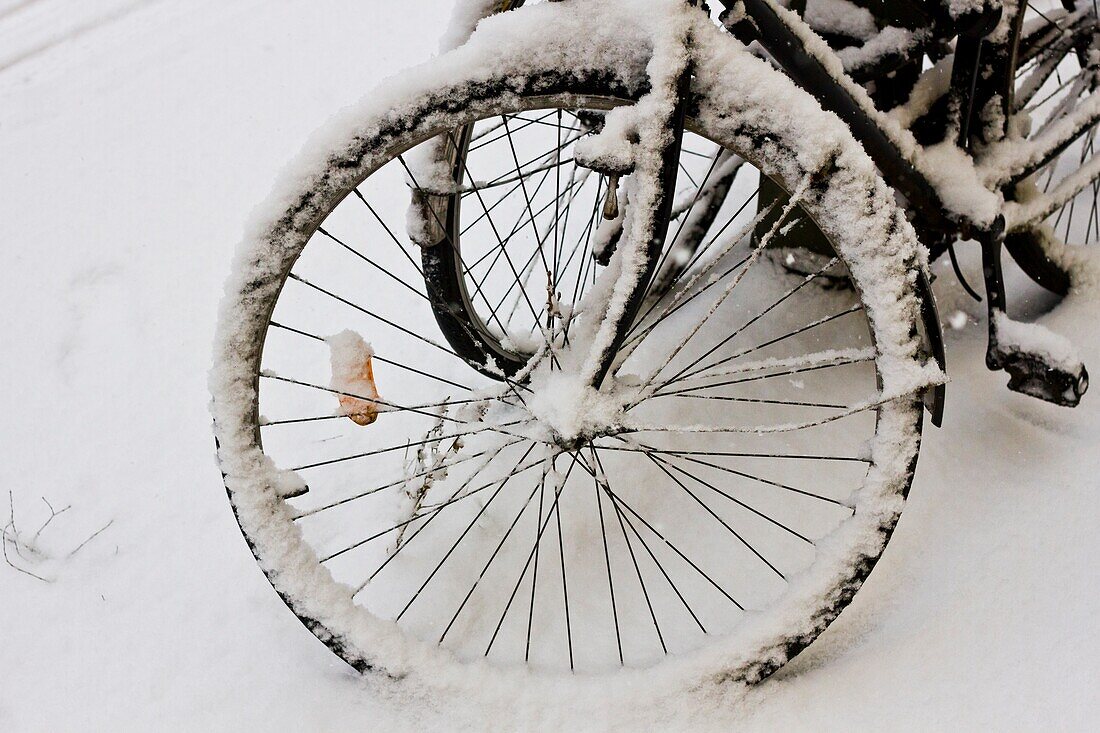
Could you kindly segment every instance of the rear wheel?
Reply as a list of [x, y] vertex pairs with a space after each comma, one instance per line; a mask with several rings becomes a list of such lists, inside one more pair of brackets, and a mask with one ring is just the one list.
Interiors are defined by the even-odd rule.
[[[1024, 2], [1013, 19], [1012, 33], [1017, 46], [1011, 84], [1014, 90], [1013, 109], [1017, 131], [1034, 138], [1093, 100], [1100, 76], [1100, 33], [1094, 4], [1077, 0], [1062, 7], [1054, 3]], [[1071, 286], [1065, 245], [1092, 245], [1100, 240], [1100, 181], [1092, 181], [1045, 219], [1008, 234], [1005, 246], [1023, 270], [1038, 283], [1051, 291], [1065, 295]], [[1008, 198], [1023, 201], [1049, 194], [1091, 160], [1096, 152], [1097, 126], [1091, 125], [1027, 179], [1014, 185], [1007, 193]]]
[[[549, 69], [471, 84], [464, 76], [412, 95], [402, 116], [373, 119], [309, 179], [313, 183], [247, 247], [223, 308], [212, 388], [219, 455], [235, 514], [263, 570], [286, 603], [316, 636], [357, 669], [460, 683], [478, 659], [502, 673], [524, 664], [538, 672], [582, 671], [597, 674], [694, 655], [713, 671], [752, 681], [760, 680], [815, 638], [839, 613], [871, 570], [896, 524], [915, 464], [921, 427], [917, 305], [905, 278], [916, 240], [862, 153], [839, 153], [849, 138], [841, 127], [832, 143], [787, 130], [761, 131], [757, 113], [789, 97], [730, 88], [728, 98], [701, 101], [692, 126], [699, 140], [748, 161], [717, 217], [718, 226], [634, 322], [611, 374], [598, 392], [577, 383], [578, 351], [603, 312], [608, 284], [623, 267], [617, 255], [604, 270], [591, 254], [604, 187], [558, 160], [539, 174], [553, 190], [546, 206], [526, 195], [508, 202], [506, 191], [528, 176], [516, 141], [495, 162], [522, 175], [477, 171], [462, 204], [462, 224], [436, 222], [459, 235], [445, 239], [485, 333], [523, 365], [509, 375], [489, 363], [471, 361], [441, 337], [428, 268], [436, 254], [419, 252], [402, 228], [408, 192], [444, 196], [426, 185], [415, 152], [463, 128], [482, 141], [503, 121], [562, 132], [568, 109], [606, 109], [632, 100], [632, 91], [609, 74], [563, 75]], [[765, 171], [830, 236], [836, 251], [818, 270], [851, 277], [854, 290], [828, 293], [807, 286], [814, 277], [791, 277], [765, 257], [768, 240], [755, 241], [755, 195]], [[425, 219], [413, 212], [413, 238], [424, 239]], [[573, 214], [553, 210], [567, 195]]]
[[[491, 358], [508, 376], [518, 372], [537, 350], [541, 335], [558, 314], [571, 312], [593, 285], [617, 247], [631, 204], [628, 184], [578, 166], [574, 160], [575, 144], [602, 129], [605, 107], [621, 100], [592, 99], [601, 108], [549, 107], [499, 115], [449, 132], [426, 147], [426, 154], [411, 153], [408, 176], [415, 190], [410, 216], [420, 244], [430, 291], [442, 294], [439, 324], [451, 345], [476, 364]], [[733, 220], [717, 221], [722, 210], [754, 214], [759, 176], [755, 168], [721, 146], [692, 131], [686, 132], [681, 148], [670, 224], [644, 307], [648, 311], [679, 282], [707, 242], [727, 234]], [[741, 196], [731, 210], [726, 199], [736, 184]], [[432, 246], [444, 241], [455, 246]]]

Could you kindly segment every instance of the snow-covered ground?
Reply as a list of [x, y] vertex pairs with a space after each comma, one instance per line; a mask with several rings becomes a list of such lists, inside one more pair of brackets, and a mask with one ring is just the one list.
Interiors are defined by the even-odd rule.
[[[1100, 395], [1090, 394], [1076, 411], [1054, 408], [1004, 390], [1005, 375], [987, 373], [982, 364], [984, 325], [979, 318], [948, 334], [951, 379], [945, 429], [928, 431], [909, 505], [882, 562], [854, 603], [819, 641], [774, 679], [751, 691], [706, 687], [669, 693], [668, 699], [560, 699], [535, 689], [508, 707], [396, 693], [350, 671], [300, 626], [265, 582], [235, 526], [214, 461], [205, 383], [216, 306], [242, 224], [310, 132], [384, 76], [432, 54], [449, 9], [449, 0], [411, 3], [247, 0], [139, 1], [0, 0], [0, 234], [6, 255], [0, 273], [2, 415], [0, 419], [0, 510], [10, 510], [26, 547], [14, 563], [52, 581], [48, 583], [0, 565], [0, 731], [525, 729], [814, 730], [1090, 730], [1100, 718], [1100, 593], [1096, 496], [1100, 488]], [[1100, 282], [1042, 318], [1075, 340], [1086, 363], [1100, 370]], [[979, 314], [940, 267], [944, 320], [960, 309]], [[1018, 317], [1039, 315], [1052, 301], [1017, 279]], [[51, 511], [65, 510], [35, 537]]]

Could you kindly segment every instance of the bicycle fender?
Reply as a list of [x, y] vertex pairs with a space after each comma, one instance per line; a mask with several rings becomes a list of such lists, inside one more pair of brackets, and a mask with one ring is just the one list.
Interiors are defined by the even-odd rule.
[[[921, 303], [922, 339], [926, 352], [934, 358], [942, 371], [947, 372], [945, 345], [937, 307], [929, 276], [924, 268], [919, 268], [916, 283], [917, 294]], [[930, 414], [932, 423], [937, 427], [942, 426], [946, 392], [946, 384], [938, 384], [927, 391], [924, 398], [926, 408]]]

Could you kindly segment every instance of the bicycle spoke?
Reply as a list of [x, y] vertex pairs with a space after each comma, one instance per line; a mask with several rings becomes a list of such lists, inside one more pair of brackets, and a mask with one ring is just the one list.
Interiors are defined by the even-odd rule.
[[760, 404], [766, 404], [835, 409], [848, 409], [848, 405], [836, 403], [823, 403], [802, 401], [756, 398], [741, 397], [724, 395], [675, 394], [673, 396], [686, 399], [693, 399]]
[[[402, 542], [393, 550], [382, 564], [373, 571], [357, 588], [352, 595], [353, 599], [369, 584], [418, 536], [438, 517], [441, 516], [441, 512], [436, 510], [478, 493], [485, 488], [484, 486], [476, 490], [467, 492], [469, 486], [479, 474], [483, 470], [506, 448], [519, 442], [515, 441], [495, 451], [485, 451], [473, 457], [489, 454], [487, 458], [450, 494], [446, 500], [422, 509], [421, 517], [413, 517], [413, 520], [427, 516], [425, 522], [419, 526]], [[404, 526], [410, 526], [412, 521]]]
[[[659, 452], [671, 455], [750, 458], [789, 459], [824, 461], [842, 461], [870, 463], [870, 459], [851, 456], [842, 456], [807, 454], [795, 454], [750, 452], [679, 450], [664, 449]], [[605, 450], [637, 452], [645, 452], [645, 449], [605, 445], [599, 447]]]
[[[525, 123], [516, 127], [516, 132], [537, 123], [554, 114], [552, 110], [541, 117], [534, 120], [527, 119], [519, 115], [500, 115], [501, 122], [495, 124], [484, 129], [470, 138], [472, 143], [503, 127], [503, 119], [514, 119], [519, 120]], [[477, 146], [471, 147], [468, 152], [473, 152], [478, 148], [504, 138], [504, 134], [491, 140], [485, 141]]]
[[531, 492], [485, 564], [470, 589], [466, 594], [458, 608], [453, 615], [439, 638], [438, 643], [442, 643], [470, 599], [483, 579], [502, 548], [530, 504], [535, 494], [538, 490], [538, 485]]
[[561, 520], [561, 511], [554, 512], [557, 527], [557, 531], [560, 565], [562, 577], [562, 585], [564, 605], [564, 614], [566, 626], [568, 654], [570, 670], [574, 669], [573, 645], [570, 619], [568, 589], [565, 560], [564, 543]]
[[628, 550], [636, 575], [640, 587], [659, 642], [663, 652], [667, 654], [668, 650], [654, 609], [629, 536], [626, 530], [622, 512], [613, 500], [612, 504], [620, 527], [622, 536]]
[[[625, 522], [649, 556], [659, 571], [702, 633], [706, 634], [707, 630], [698, 616], [649, 545], [630, 519], [623, 514], [621, 510], [617, 510], [621, 520], [625, 520]], [[592, 450], [592, 454], [600, 475], [607, 484], [606, 476], [602, 463], [594, 446], [590, 446]], [[594, 479], [599, 480], [594, 475]]]
[[448, 440], [458, 441], [462, 438], [477, 434], [486, 430], [484, 428], [480, 430], [469, 431], [445, 436], [428, 438], [417, 442], [406, 442], [387, 447], [312, 463], [293, 467], [287, 470], [299, 471], [351, 461], [398, 451]]
[[[423, 407], [441, 406], [448, 403], [442, 402], [423, 406], [403, 406], [375, 397], [365, 396], [279, 375], [270, 373], [261, 373], [260, 377], [326, 392], [339, 396], [349, 397], [390, 409], [379, 412], [385, 413], [408, 412], [425, 416], [435, 419], [445, 420], [463, 425], [472, 424], [470, 420], [463, 420], [443, 415], [439, 415], [424, 411]], [[483, 402], [483, 399], [462, 401], [466, 403]], [[496, 428], [488, 428], [497, 432], [503, 432]], [[458, 404], [453, 402], [449, 404]]]
[[645, 454], [648, 459], [655, 465], [678, 486], [682, 489], [701, 507], [712, 517], [747, 548], [781, 579], [786, 580], [786, 576], [779, 570], [739, 533], [716, 513], [681, 481], [665, 468], [664, 464], [657, 459], [651, 454]]
[[320, 558], [321, 564], [330, 561], [379, 538], [401, 529], [426, 516], [437, 513], [450, 506], [477, 494], [493, 486], [498, 486], [496, 490], [481, 508], [478, 518], [484, 513], [488, 506], [510, 479], [538, 464], [532, 463], [520, 469], [519, 465], [534, 448], [536, 444], [533, 443], [519, 460], [515, 468], [505, 477], [485, 484], [478, 488], [462, 495], [448, 500], [420, 513], [415, 514], [409, 518], [356, 542], [351, 545]]
[[[314, 516], [323, 512], [378, 493], [385, 490], [402, 486], [410, 481], [422, 478], [442, 469], [437, 466], [409, 476], [405, 476], [390, 482], [358, 493], [351, 496], [311, 509], [298, 512], [294, 517], [294, 521]], [[455, 467], [474, 459], [487, 455], [491, 457], [498, 454], [505, 449], [522, 441], [517, 439], [511, 442], [506, 443], [494, 449], [487, 449], [455, 461], [443, 467], [443, 470]], [[395, 531], [399, 527], [392, 527], [381, 534]], [[401, 448], [414, 447], [412, 443]]]
[[419, 274], [423, 277], [423, 271], [421, 267], [405, 249], [401, 242], [361, 192], [355, 187], [352, 192], [367, 208], [368, 210], [383, 228], [391, 240]]
[[430, 302], [428, 296], [418, 290], [413, 286], [373, 260], [344, 242], [330, 233], [322, 227], [318, 227], [317, 231], [327, 238], [357, 257], [402, 286], [424, 300]]
[[[683, 387], [670, 392], [660, 390], [669, 383], [662, 384], [646, 397], [651, 398], [682, 394], [701, 390], [734, 385], [831, 368], [875, 361], [875, 353], [870, 350], [857, 350], [854, 354], [839, 357], [830, 352], [806, 355], [797, 358], [810, 362], [805, 366], [797, 366], [789, 370], [747, 377], [710, 384]], [[762, 362], [745, 366], [739, 369], [732, 369], [707, 375], [698, 375], [692, 378], [706, 379], [765, 369], [784, 365], [784, 361], [776, 360], [777, 363]], [[810, 361], [816, 356], [826, 359], [826, 363], [814, 363]]]
[[[471, 387], [455, 382], [393, 360], [374, 354], [371, 359], [416, 374], [465, 391], [474, 391]], [[269, 326], [297, 334], [322, 343], [327, 343], [324, 337], [285, 325], [275, 321], [270, 321]]]
[[[690, 472], [666, 459], [656, 456], [652, 450], [649, 455], [654, 460], [718, 494], [746, 510], [810, 545], [814, 545], [813, 540], [764, 513]], [[704, 462], [685, 458], [684, 460], [691, 460], [696, 463], [707, 466]], [[824, 497], [815, 497], [821, 499]]]
[[613, 576], [608, 543], [605, 519], [604, 518], [601, 485], [595, 474], [593, 473], [598, 512], [608, 583], [619, 663], [624, 664], [621, 633], [615, 594]]
[[769, 231], [754, 250], [745, 264], [712, 303], [701, 319], [689, 329], [687, 333], [658, 365], [647, 376], [644, 382], [648, 384], [653, 382], [658, 376], [700, 331], [703, 326], [729, 297], [748, 271], [760, 258], [774, 235], [781, 228], [795, 208], [808, 187], [811, 177], [807, 176]]
[[[540, 522], [536, 534], [535, 542], [517, 579], [510, 596], [483, 656], [488, 656], [496, 640], [519, 589], [533, 560], [536, 559], [536, 568], [533, 579], [531, 602], [531, 608], [529, 618], [533, 620], [534, 597], [535, 587], [534, 582], [537, 578], [537, 559], [538, 549], [542, 535], [548, 525], [551, 518], [558, 509], [560, 495], [576, 461], [574, 459], [566, 473], [565, 478], [555, 490], [555, 497], [545, 520], [541, 519], [542, 507], [541, 489], [544, 485], [545, 473], [540, 480], [540, 497], [539, 516]], [[527, 638], [525, 656], [525, 661], [529, 660], [532, 622], [529, 620], [527, 630]]]
[[855, 305], [838, 313], [823, 317], [803, 326], [748, 348], [742, 350], [734, 354], [683, 375], [682, 379], [690, 378], [709, 370], [716, 368], [736, 359], [780, 342], [792, 337], [803, 334], [818, 327], [834, 321], [844, 316], [863, 311], [861, 305]]
[[696, 183], [683, 163], [679, 164], [680, 169], [685, 173], [695, 188], [691, 201], [682, 213], [679, 224], [671, 239], [667, 241], [666, 245], [654, 269], [655, 276], [647, 286], [644, 294], [648, 297], [653, 281], [661, 271], [680, 236], [689, 218], [689, 213], [699, 200], [718, 163], [720, 155], [715, 154], [701, 184]]
[[[624, 343], [620, 365], [624, 364], [643, 339], [663, 321], [692, 300], [736, 270], [738, 274], [724, 289], [704, 316], [673, 350], [664, 363], [651, 372], [650, 381], [665, 368], [732, 292], [742, 277], [759, 258], [767, 243], [768, 237], [746, 256], [720, 276], [707, 283], [699, 290], [688, 293], [699, 282], [727, 255], [757, 227], [776, 206], [775, 202], [759, 213], [750, 224], [743, 228], [722, 247], [718, 255], [706, 266], [695, 272], [653, 323], [628, 338]], [[780, 217], [778, 224], [790, 212], [789, 207]], [[709, 244], [717, 240], [717, 236]], [[642, 323], [640, 318], [636, 323]]]
[[608, 496], [614, 506], [620, 506], [633, 516], [668, 548], [686, 563], [700, 576], [740, 610], [745, 611], [744, 606], [740, 603], [697, 564], [671, 542], [658, 530], [635, 510], [625, 500], [610, 489], [609, 485], [603, 483], [601, 487]]
[[[500, 482], [496, 489], [450, 548], [410, 599], [396, 616], [394, 621], [399, 621], [436, 575], [484, 514], [492, 503], [512, 478], [527, 469], [518, 469], [519, 463], [523, 461], [535, 447], [534, 442], [517, 463], [517, 468]], [[532, 464], [529, 468], [538, 464]], [[440, 511], [442, 507], [434, 511]]]
[[[520, 276], [505, 246], [505, 242], [501, 238], [498, 230], [479, 191], [475, 189], [478, 200], [485, 213], [491, 229], [500, 249], [500, 252], [503, 256], [516, 280], [520, 280]], [[526, 290], [521, 288], [520, 292], [523, 296], [526, 303], [536, 321], [538, 317], [532, 303], [527, 295]], [[507, 329], [498, 321], [498, 326], [507, 334]], [[527, 198], [525, 189], [522, 183], [523, 179], [521, 177], [521, 190], [524, 190], [524, 197]], [[530, 203], [528, 198], [528, 211], [530, 214]], [[532, 213], [532, 226], [534, 224]], [[504, 127], [507, 129], [507, 122]]]
[[[690, 370], [757, 322], [839, 262], [839, 258], [834, 257], [823, 267], [805, 278], [796, 286], [790, 289], [779, 298], [770, 303], [767, 307], [747, 322], [726, 336], [716, 344], [676, 373], [661, 386], [675, 382]], [[703, 368], [698, 371], [703, 371], [707, 368]]]
[[449, 348], [433, 340], [415, 332], [389, 319], [313, 283], [292, 272], [287, 277], [332, 299], [342, 303], [392, 328], [433, 347], [465, 363], [464, 359], [455, 353]]

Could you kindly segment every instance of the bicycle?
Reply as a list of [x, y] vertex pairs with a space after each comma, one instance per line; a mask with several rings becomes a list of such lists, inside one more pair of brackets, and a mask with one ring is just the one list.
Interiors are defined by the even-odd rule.
[[462, 5], [455, 50], [392, 81], [342, 118], [287, 175], [240, 251], [221, 312], [211, 390], [219, 462], [233, 509], [255, 558], [282, 599], [311, 632], [356, 670], [458, 690], [541, 675], [607, 679], [639, 669], [754, 683], [763, 680], [815, 639], [850, 602], [889, 542], [914, 476], [925, 412], [942, 421], [947, 366], [926, 263], [968, 237], [981, 242], [990, 324], [987, 364], [1010, 373], [1009, 387], [1062, 405], [1075, 405], [1087, 388], [1087, 373], [1064, 338], [1008, 319], [999, 257], [1003, 246], [1040, 285], [1064, 294], [1072, 286], [1073, 238], [1096, 229], [1098, 158], [1090, 156], [1096, 127], [1097, 15], [1092, 5], [1045, 11], [990, 2], [913, 4], [886, 22], [845, 3], [843, 16], [761, 0], [730, 0], [718, 20], [689, 0], [505, 2]]

